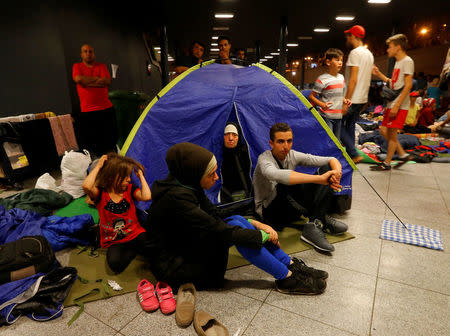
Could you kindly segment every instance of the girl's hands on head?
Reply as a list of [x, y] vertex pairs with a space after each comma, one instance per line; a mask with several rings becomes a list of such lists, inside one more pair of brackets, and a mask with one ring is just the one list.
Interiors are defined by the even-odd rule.
[[102, 155], [99, 160], [97, 165], [100, 167], [102, 167], [103, 166], [105, 161], [107, 161], [108, 157], [106, 154], [104, 155]]
[[140, 169], [136, 167], [135, 166], [134, 171], [135, 175], [140, 178], [143, 177], [144, 177], [143, 171]]

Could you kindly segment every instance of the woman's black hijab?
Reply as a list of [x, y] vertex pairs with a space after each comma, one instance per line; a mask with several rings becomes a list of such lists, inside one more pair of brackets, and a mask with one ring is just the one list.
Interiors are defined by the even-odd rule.
[[[246, 189], [246, 193], [249, 194], [252, 188], [252, 183], [250, 179], [250, 161], [248, 149], [243, 137], [242, 131], [239, 125], [233, 122], [227, 122], [226, 126], [231, 125], [235, 126], [238, 131], [238, 141], [236, 147], [232, 148], [228, 148], [223, 144], [223, 159], [221, 168], [221, 172], [223, 180], [222, 182], [225, 188], [231, 192]], [[236, 158], [239, 161], [241, 173], [240, 173], [236, 162]], [[246, 184], [246, 188], [244, 188], [243, 179], [244, 178]], [[242, 178], [241, 172], [243, 176]]]
[[177, 144], [169, 148], [166, 155], [166, 161], [171, 176], [178, 180], [181, 184], [192, 187], [198, 190], [201, 190], [200, 181], [214, 155], [208, 150], [200, 146], [186, 142]]

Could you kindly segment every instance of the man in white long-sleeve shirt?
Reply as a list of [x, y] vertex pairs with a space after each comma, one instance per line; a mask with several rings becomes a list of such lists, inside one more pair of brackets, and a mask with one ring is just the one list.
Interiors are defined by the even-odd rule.
[[[334, 251], [334, 247], [325, 239], [324, 230], [334, 234], [341, 234], [347, 231], [347, 225], [329, 216], [328, 212], [331, 208], [334, 196], [332, 191], [341, 189], [340, 181], [342, 174], [342, 168], [340, 163], [336, 158], [311, 155], [292, 150], [293, 138], [293, 131], [287, 123], [277, 123], [270, 128], [270, 145], [272, 149], [264, 152], [259, 156], [253, 177], [256, 212], [267, 222], [279, 229], [293, 221], [299, 220], [301, 215], [309, 216], [309, 222], [303, 228], [301, 239], [307, 242], [320, 250], [330, 252]], [[320, 167], [318, 175], [300, 173], [295, 171], [296, 166], [311, 166]]]

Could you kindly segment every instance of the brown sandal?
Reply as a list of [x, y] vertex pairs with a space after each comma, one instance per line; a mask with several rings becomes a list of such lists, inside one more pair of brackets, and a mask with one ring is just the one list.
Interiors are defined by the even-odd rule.
[[195, 306], [196, 300], [196, 291], [195, 287], [192, 283], [188, 283], [180, 286], [178, 290], [177, 297], [177, 304], [175, 316], [176, 322], [178, 326], [183, 327], [188, 327], [191, 323], [194, 317]]
[[194, 327], [196, 331], [199, 336], [230, 336], [227, 328], [213, 317], [207, 313], [203, 311], [199, 311], [195, 313], [194, 320]]

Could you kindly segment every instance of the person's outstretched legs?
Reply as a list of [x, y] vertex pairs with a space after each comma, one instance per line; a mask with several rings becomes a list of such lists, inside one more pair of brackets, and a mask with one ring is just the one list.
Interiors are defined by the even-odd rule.
[[[255, 249], [238, 246], [236, 247], [240, 254], [254, 265], [268, 273], [278, 280], [286, 278], [286, 277], [290, 270], [286, 267], [291, 263], [291, 258], [278, 247], [271, 243], [266, 243], [266, 246], [271, 245], [275, 246], [272, 250], [277, 257], [272, 254], [265, 246], [260, 249]], [[248, 229], [252, 229], [256, 230], [256, 228], [249, 223], [246, 219], [240, 216], [234, 216], [227, 218], [228, 225], [239, 226]], [[278, 257], [284, 261], [284, 263], [277, 258]]]
[[[260, 250], [236, 246], [241, 255], [254, 265], [272, 275], [275, 279], [276, 289], [280, 292], [288, 294], [320, 294], [325, 290], [326, 286], [325, 278], [322, 273], [314, 274], [318, 272], [322, 272], [329, 276], [326, 272], [315, 270], [306, 266], [304, 263], [296, 259], [293, 260], [277, 246], [268, 242]], [[226, 219], [228, 224], [256, 230], [257, 229], [244, 218], [240, 216], [233, 216]]]

